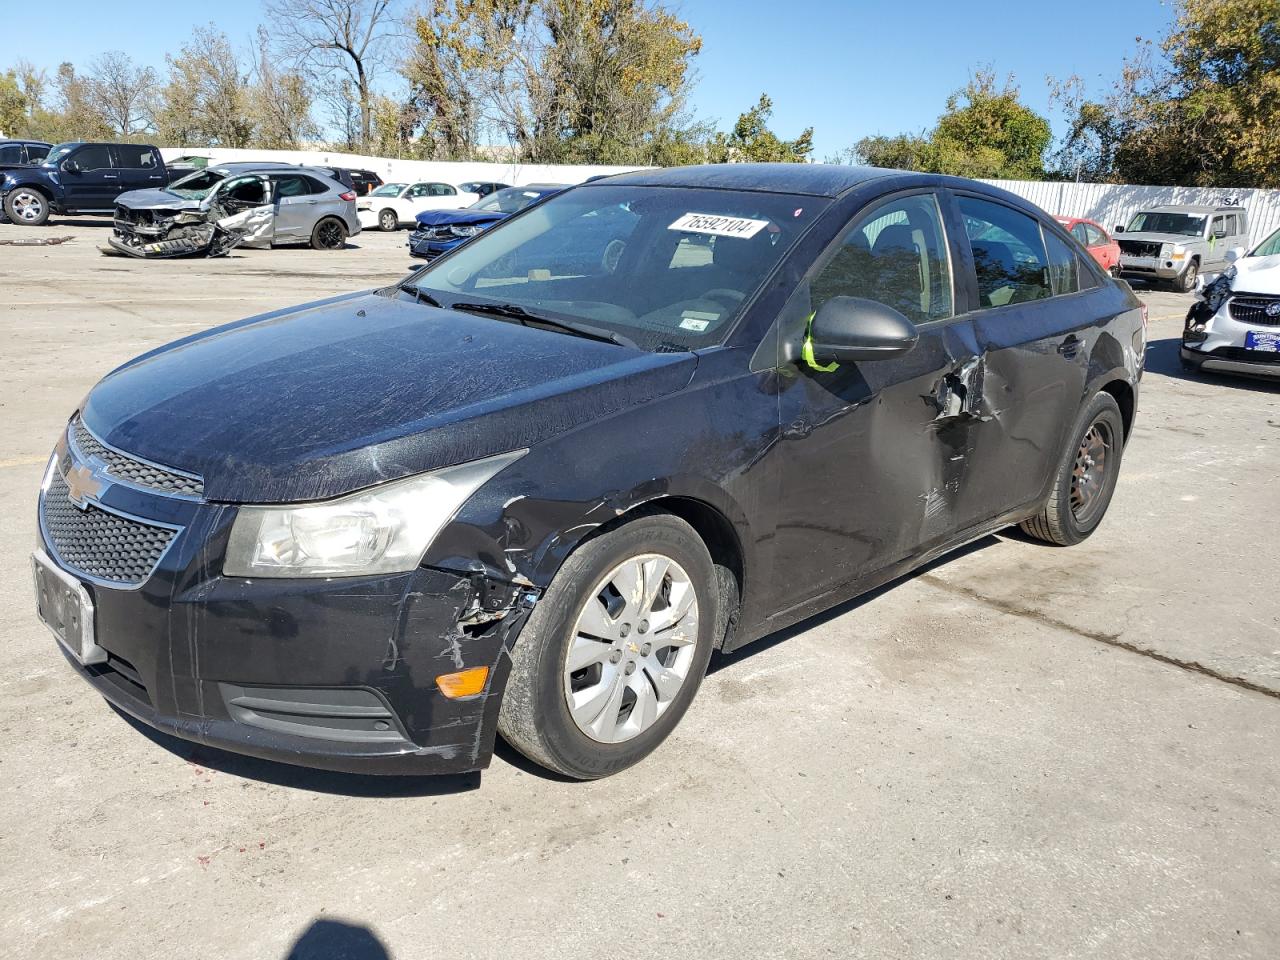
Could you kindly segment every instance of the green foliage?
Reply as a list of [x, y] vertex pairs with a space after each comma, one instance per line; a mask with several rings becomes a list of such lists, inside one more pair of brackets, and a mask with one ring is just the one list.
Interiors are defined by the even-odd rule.
[[933, 130], [921, 135], [878, 136], [861, 139], [852, 150], [853, 158], [870, 165], [979, 178], [1031, 179], [1044, 175], [1043, 158], [1052, 136], [1048, 121], [1020, 102], [1018, 88], [1009, 79], [999, 88], [991, 71], [979, 71], [963, 89], [951, 95]]
[[806, 162], [813, 152], [813, 127], [807, 128], [793, 141], [782, 140], [768, 128], [768, 121], [772, 115], [773, 105], [768, 95], [762, 93], [756, 105], [740, 115], [731, 133], [715, 133], [708, 146], [707, 160], [715, 163], [738, 162]]

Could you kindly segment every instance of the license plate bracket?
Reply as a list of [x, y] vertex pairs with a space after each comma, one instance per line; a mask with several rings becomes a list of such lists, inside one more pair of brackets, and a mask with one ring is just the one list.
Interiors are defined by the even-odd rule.
[[1246, 350], [1269, 353], [1280, 353], [1280, 330], [1274, 332], [1270, 331], [1259, 331], [1251, 330], [1246, 332], [1245, 345]]
[[92, 600], [83, 584], [57, 567], [45, 553], [37, 550], [31, 557], [36, 592], [37, 614], [58, 640], [78, 662], [87, 665], [107, 662], [108, 652], [95, 641], [95, 610]]

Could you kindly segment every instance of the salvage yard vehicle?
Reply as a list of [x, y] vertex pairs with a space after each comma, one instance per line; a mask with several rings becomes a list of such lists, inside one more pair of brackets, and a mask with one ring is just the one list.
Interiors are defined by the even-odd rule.
[[1280, 229], [1243, 257], [1228, 254], [1231, 265], [1222, 273], [1202, 287], [1186, 318], [1179, 357], [1185, 369], [1242, 374], [1272, 378], [1280, 377]]
[[350, 235], [361, 232], [355, 213], [355, 194], [349, 187], [330, 178], [324, 171], [278, 163], [247, 162], [218, 165], [192, 174], [166, 188], [132, 192], [118, 197], [110, 248], [116, 252], [142, 258], [164, 258], [199, 255], [220, 256], [239, 244], [262, 247], [308, 242], [314, 249], [340, 249]]
[[74, 142], [53, 146], [39, 166], [6, 171], [0, 185], [0, 205], [14, 224], [36, 226], [46, 223], [51, 214], [111, 214], [117, 197], [123, 192], [166, 184], [169, 177], [159, 150], [152, 145]]
[[476, 193], [462, 192], [450, 184], [435, 182], [387, 183], [358, 200], [358, 215], [364, 228], [392, 231], [414, 223], [414, 219], [419, 212], [432, 209], [448, 209], [472, 205], [481, 198]]
[[74, 670], [121, 711], [185, 739], [296, 764], [359, 772], [459, 772], [487, 767], [498, 732], [526, 756], [570, 778], [613, 774], [653, 752], [689, 708], [714, 650], [730, 651], [885, 583], [978, 537], [1014, 524], [1049, 544], [1077, 544], [1097, 529], [1112, 497], [1135, 412], [1146, 343], [1145, 312], [1126, 284], [1109, 278], [1047, 213], [993, 186], [956, 178], [858, 167], [734, 164], [636, 171], [576, 186], [524, 210], [390, 287], [342, 295], [197, 333], [117, 367], [91, 390], [59, 436], [38, 496], [40, 546], [33, 558], [38, 610]]
[[476, 194], [482, 198], [487, 197], [497, 191], [509, 188], [511, 185], [499, 182], [467, 182], [459, 185], [459, 189], [463, 192]]
[[468, 208], [425, 211], [416, 216], [417, 227], [410, 236], [408, 244], [412, 257], [431, 260], [449, 251], [504, 219], [543, 199], [567, 188], [565, 184], [533, 184], [523, 187], [506, 188], [492, 193]]
[[1118, 243], [1097, 223], [1089, 219], [1058, 216], [1056, 218], [1089, 253], [1104, 271], [1117, 278], [1120, 274], [1120, 264], [1121, 250]]
[[1139, 212], [1131, 219], [1127, 228], [1117, 225], [1116, 231], [1121, 252], [1120, 269], [1123, 277], [1170, 282], [1178, 291], [1189, 292], [1195, 289], [1200, 273], [1217, 273], [1226, 267], [1228, 251], [1240, 253], [1247, 247], [1249, 231], [1247, 210], [1237, 206], [1163, 205]]

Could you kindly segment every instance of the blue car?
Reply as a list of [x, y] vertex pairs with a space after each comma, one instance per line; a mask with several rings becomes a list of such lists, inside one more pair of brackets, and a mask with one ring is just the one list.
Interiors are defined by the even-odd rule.
[[416, 216], [417, 226], [408, 241], [411, 255], [417, 258], [432, 260], [450, 251], [494, 224], [549, 196], [567, 189], [565, 184], [534, 184], [521, 187], [512, 187], [498, 190], [469, 207], [461, 209], [423, 211]]

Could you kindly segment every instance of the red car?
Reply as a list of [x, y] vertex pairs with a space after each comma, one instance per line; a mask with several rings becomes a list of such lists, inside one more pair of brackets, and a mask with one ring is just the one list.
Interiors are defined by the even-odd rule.
[[1088, 251], [1099, 264], [1113, 276], [1119, 276], [1120, 249], [1117, 242], [1099, 224], [1087, 219], [1058, 216], [1056, 218]]

